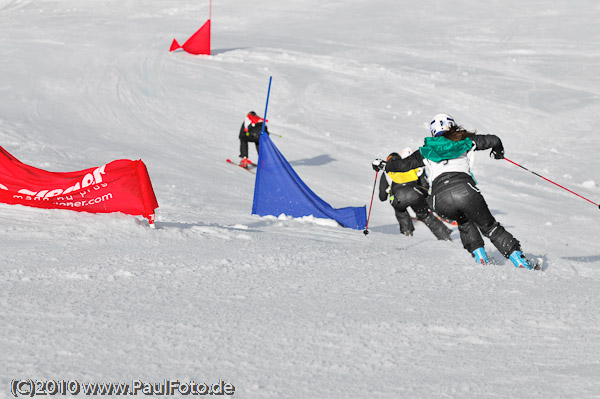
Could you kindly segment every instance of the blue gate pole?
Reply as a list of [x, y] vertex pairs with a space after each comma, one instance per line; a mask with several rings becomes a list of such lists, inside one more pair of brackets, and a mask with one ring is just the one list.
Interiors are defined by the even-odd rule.
[[272, 75], [269, 80], [269, 83], [263, 123], [259, 140], [259, 151], [257, 165], [255, 181], [254, 194], [252, 210], [252, 214], [256, 214], [256, 205], [257, 197], [259, 192], [260, 178], [262, 167], [261, 158], [260, 154], [264, 152], [262, 149], [265, 144], [265, 140], [261, 138], [265, 131], [266, 122], [267, 118], [267, 112], [269, 100], [272, 79]]
[[269, 80], [269, 83], [267, 96], [264, 115], [263, 120], [264, 118], [264, 120], [261, 131], [261, 137], [263, 133], [264, 133], [267, 119], [267, 113], [269, 100], [271, 85], [272, 79], [272, 75]]

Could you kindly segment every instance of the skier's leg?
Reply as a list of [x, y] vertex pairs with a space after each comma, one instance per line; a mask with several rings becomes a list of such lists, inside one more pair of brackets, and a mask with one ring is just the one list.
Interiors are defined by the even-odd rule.
[[423, 218], [418, 219], [423, 221], [438, 240], [452, 241], [451, 234], [452, 230], [445, 226], [443, 222], [441, 221], [431, 213]]
[[434, 209], [440, 216], [457, 221], [460, 237], [464, 248], [471, 254], [477, 249], [484, 246], [484, 241], [476, 226], [471, 220], [465, 212], [465, 209], [469, 207], [469, 203], [468, 199], [469, 193], [463, 184], [458, 184], [442, 191], [434, 195], [433, 200]]
[[495, 219], [489, 210], [488, 206], [480, 192], [475, 187], [469, 186], [470, 191], [469, 198], [469, 207], [465, 209], [465, 213], [469, 219], [473, 221], [481, 231], [482, 234], [490, 239], [492, 243], [499, 251], [502, 255], [508, 258], [513, 251], [521, 249], [519, 241], [515, 238], [499, 223]]
[[430, 230], [438, 240], [442, 240], [451, 241], [450, 235], [452, 230], [446, 227], [438, 218], [434, 216], [425, 199], [422, 194], [411, 206], [417, 217], [417, 219], [422, 221]]
[[399, 223], [400, 231], [403, 235], [412, 236], [414, 231], [414, 226], [410, 215], [406, 210], [402, 212], [398, 211], [394, 212]]
[[414, 226], [411, 217], [406, 208], [401, 205], [394, 202], [392, 205], [394, 209], [396, 218], [399, 224], [400, 232], [407, 236], [412, 236], [414, 231]]
[[414, 226], [410, 215], [407, 210], [408, 205], [410, 204], [411, 198], [410, 199], [412, 189], [400, 186], [396, 186], [393, 193], [394, 199], [391, 204], [394, 209], [396, 217], [399, 223], [401, 233], [408, 236], [412, 236], [414, 231]]
[[457, 220], [458, 228], [463, 246], [469, 253], [473, 253], [478, 248], [484, 247], [484, 242], [482, 237], [476, 225], [472, 222], [465, 218], [461, 218]]
[[240, 138], [240, 158], [247, 158], [248, 156], [248, 143], [244, 138]]

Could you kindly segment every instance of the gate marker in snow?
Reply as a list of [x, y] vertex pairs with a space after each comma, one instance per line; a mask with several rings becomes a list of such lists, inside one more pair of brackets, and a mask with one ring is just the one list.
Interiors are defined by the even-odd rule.
[[[365, 229], [366, 223], [366, 206], [354, 207], [334, 208], [318, 196], [304, 183], [274, 144], [266, 130], [266, 123], [263, 123], [259, 144], [259, 150], [252, 208], [252, 214], [262, 216], [278, 216], [283, 215], [293, 217], [300, 217], [311, 216], [315, 218], [333, 219], [344, 227], [359, 230]], [[266, 122], [272, 77], [270, 77], [264, 116]]]

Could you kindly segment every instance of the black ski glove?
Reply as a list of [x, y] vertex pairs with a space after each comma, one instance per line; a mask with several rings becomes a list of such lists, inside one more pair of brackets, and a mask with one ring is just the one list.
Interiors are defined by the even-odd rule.
[[490, 153], [490, 157], [492, 157], [496, 159], [504, 159], [504, 150], [502, 146], [493, 148], [492, 149]]

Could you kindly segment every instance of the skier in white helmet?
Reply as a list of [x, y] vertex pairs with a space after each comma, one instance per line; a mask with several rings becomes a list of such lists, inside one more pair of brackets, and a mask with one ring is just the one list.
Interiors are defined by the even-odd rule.
[[489, 238], [502, 255], [511, 260], [515, 267], [533, 269], [534, 265], [523, 255], [519, 241], [510, 234], [492, 215], [471, 173], [471, 169], [474, 151], [491, 149], [490, 155], [497, 159], [504, 159], [504, 149], [501, 141], [496, 135], [481, 135], [471, 132], [456, 124], [454, 118], [447, 114], [439, 114], [434, 116], [430, 124], [431, 137], [427, 137], [423, 146], [405, 159], [396, 158], [387, 162], [380, 159], [373, 161], [372, 166], [375, 171], [385, 169], [386, 172], [404, 172], [426, 165], [432, 186], [433, 207], [438, 215], [457, 221], [461, 239], [465, 249], [471, 253], [478, 263], [486, 264], [490, 262], [484, 247], [484, 242], [481, 234]]

